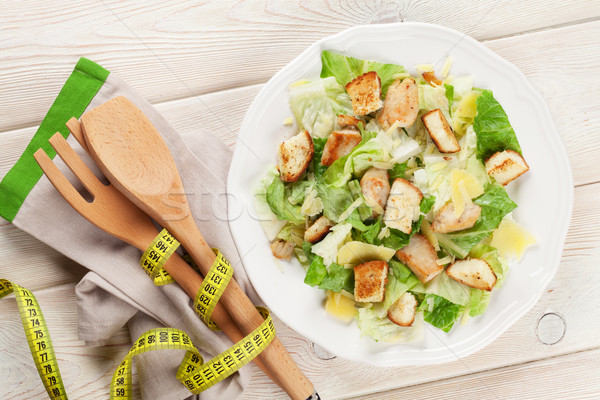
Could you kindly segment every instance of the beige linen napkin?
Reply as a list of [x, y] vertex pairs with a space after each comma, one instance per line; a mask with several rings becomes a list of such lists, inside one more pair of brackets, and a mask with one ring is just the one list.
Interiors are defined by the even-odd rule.
[[[164, 326], [179, 328], [187, 332], [195, 345], [207, 360], [222, 352], [233, 344], [221, 333], [212, 332], [193, 311], [190, 299], [176, 283], [160, 287], [155, 286], [138, 264], [141, 252], [95, 227], [74, 211], [52, 186], [45, 176], [41, 176], [24, 198], [12, 220], [13, 224], [91, 270], [76, 287], [79, 316], [79, 337], [90, 345], [101, 345], [127, 322], [133, 341], [147, 329]], [[198, 128], [196, 135], [188, 135], [185, 141], [149, 103], [115, 75], [107, 73], [88, 105], [81, 105], [81, 109], [91, 109], [114, 97], [122, 95], [128, 98], [146, 114], [163, 137], [173, 155], [182, 178], [192, 211], [200, 229], [211, 246], [218, 247], [234, 266], [236, 280], [257, 305], [259, 300], [249, 283], [226, 222], [227, 210], [226, 181], [231, 155], [230, 149], [218, 138]], [[172, 399], [195, 398], [174, 376], [184, 351], [164, 350], [140, 355], [135, 358], [143, 399]], [[228, 379], [214, 386], [200, 395], [201, 399], [234, 399], [239, 397], [249, 382], [253, 367], [247, 366]], [[73, 72], [85, 75], [82, 79], [98, 79], [95, 68], [102, 68], [83, 58]], [[71, 136], [68, 141], [93, 170], [99, 171]], [[55, 156], [54, 161], [64, 173], [68, 170], [60, 158]], [[4, 207], [10, 199], [10, 194], [0, 198], [0, 208]], [[9, 179], [4, 179], [2, 191], [6, 189]], [[68, 82], [53, 107], [57, 104]], [[22, 158], [31, 156], [25, 152]]]

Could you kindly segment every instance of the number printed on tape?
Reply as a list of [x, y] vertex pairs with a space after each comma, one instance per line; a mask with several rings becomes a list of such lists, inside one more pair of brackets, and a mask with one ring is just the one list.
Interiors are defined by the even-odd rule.
[[26, 338], [35, 364], [43, 384], [50, 398], [54, 400], [66, 400], [67, 396], [60, 373], [47, 326], [41, 310], [34, 295], [30, 291], [4, 279], [0, 279], [0, 299], [13, 292], [15, 295]]

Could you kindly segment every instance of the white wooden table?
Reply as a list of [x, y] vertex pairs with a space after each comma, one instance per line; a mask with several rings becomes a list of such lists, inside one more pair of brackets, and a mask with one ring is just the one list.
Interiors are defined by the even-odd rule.
[[[233, 147], [244, 112], [265, 81], [314, 41], [358, 24], [417, 21], [441, 24], [468, 33], [519, 67], [547, 101], [565, 143], [572, 164], [575, 186], [575, 208], [559, 271], [536, 306], [491, 345], [471, 356], [445, 365], [411, 368], [373, 368], [336, 358], [318, 357], [310, 342], [276, 320], [279, 336], [324, 399], [358, 398], [363, 399], [563, 399], [600, 398], [600, 265], [600, 3], [596, 0], [524, 0], [356, 1], [352, 0], [244, 1], [90, 1], [86, 0], [24, 1], [2, 0], [0, 6], [0, 177], [17, 161], [80, 55], [88, 57], [120, 76], [151, 101], [180, 132], [191, 135], [198, 126], [216, 132]], [[0, 224], [0, 275], [33, 290], [43, 307], [69, 395], [74, 399], [106, 399], [111, 375], [131, 344], [125, 327], [105, 347], [87, 348], [77, 338], [77, 313], [73, 288], [87, 270], [5, 222]], [[0, 399], [46, 398], [28, 349], [14, 300], [0, 300]], [[255, 371], [246, 399], [286, 398], [254, 365]], [[562, 332], [549, 315], [538, 331], [538, 322], [545, 313], [556, 313], [567, 324], [563, 339], [554, 345], [543, 344]], [[227, 116], [225, 124], [213, 115], [215, 111]]]

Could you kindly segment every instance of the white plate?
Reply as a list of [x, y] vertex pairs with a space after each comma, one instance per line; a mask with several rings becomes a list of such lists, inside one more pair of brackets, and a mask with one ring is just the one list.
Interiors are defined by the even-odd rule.
[[[338, 356], [379, 366], [419, 365], [448, 362], [472, 353], [489, 344], [529, 310], [537, 301], [557, 270], [572, 210], [573, 189], [571, 171], [566, 153], [549, 111], [542, 98], [517, 68], [475, 40], [459, 32], [435, 25], [416, 23], [394, 24], [355, 27], [315, 43], [274, 76], [262, 89], [248, 110], [241, 128], [229, 174], [230, 226], [247, 272], [255, 288], [266, 304], [282, 321], [301, 334]], [[369, 337], [362, 337], [355, 323], [346, 326], [325, 313], [323, 306], [324, 291], [303, 284], [304, 272], [298, 261], [275, 263], [266, 237], [259, 222], [253, 217], [253, 190], [269, 166], [275, 163], [276, 149], [284, 137], [283, 120], [292, 115], [288, 105], [287, 85], [301, 79], [318, 77], [321, 69], [320, 54], [322, 50], [332, 50], [345, 55], [404, 65], [413, 75], [415, 64], [437, 63], [438, 72], [448, 54], [454, 57], [454, 63], [451, 72], [454, 76], [473, 75], [476, 87], [491, 89], [507, 113], [531, 170], [508, 187], [509, 194], [519, 206], [514, 213], [515, 218], [536, 235], [539, 244], [528, 251], [520, 263], [512, 265], [507, 280], [501, 289], [494, 292], [487, 312], [461, 327], [459, 323], [447, 334], [425, 323], [425, 342], [418, 344], [395, 344], [377, 343]]]

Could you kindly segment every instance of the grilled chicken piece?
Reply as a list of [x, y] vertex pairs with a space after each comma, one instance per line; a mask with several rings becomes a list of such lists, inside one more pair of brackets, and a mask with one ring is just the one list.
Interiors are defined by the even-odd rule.
[[321, 160], [321, 164], [329, 166], [336, 160], [350, 153], [362, 140], [360, 133], [354, 130], [345, 130], [341, 131], [335, 131], [331, 133], [324, 147]]
[[443, 83], [434, 75], [436, 74], [432, 71], [428, 71], [422, 73], [423, 78], [432, 86], [439, 86]]
[[304, 240], [314, 244], [318, 242], [324, 238], [329, 232], [333, 224], [327, 217], [321, 216], [306, 230], [304, 236]]
[[345, 86], [346, 89], [351, 99], [354, 114], [359, 115], [365, 115], [378, 110], [382, 107], [383, 103], [381, 99], [381, 80], [375, 71], [371, 71], [359, 76]]
[[349, 115], [338, 115], [337, 118], [337, 124], [342, 128], [353, 128], [358, 129], [358, 124], [363, 121], [353, 116]]
[[293, 252], [294, 247], [295, 247], [294, 243], [290, 242], [281, 239], [277, 239], [271, 243], [271, 249], [273, 254], [276, 258], [289, 260]]
[[431, 243], [423, 236], [418, 233], [410, 238], [409, 244], [400, 249], [396, 253], [396, 255], [401, 262], [408, 266], [422, 283], [426, 283], [443, 271], [443, 266], [437, 263], [437, 254]]
[[380, 207], [373, 210], [373, 215], [382, 214], [386, 204], [390, 192], [389, 175], [387, 170], [372, 167], [364, 174], [360, 181], [360, 185], [363, 196], [366, 200], [367, 204], [371, 204], [376, 203]]
[[415, 297], [412, 293], [406, 292], [392, 304], [388, 310], [387, 316], [390, 321], [400, 326], [411, 326], [414, 321], [417, 307], [417, 301]]
[[446, 233], [458, 231], [473, 227], [481, 214], [481, 207], [475, 204], [467, 205], [461, 215], [457, 217], [454, 211], [454, 204], [451, 202], [441, 208], [431, 224], [431, 228], [434, 232], [441, 233]]
[[441, 153], [456, 153], [461, 149], [452, 129], [440, 109], [435, 109], [423, 115], [421, 118], [431, 138]]
[[419, 109], [419, 100], [418, 87], [414, 80], [409, 77], [401, 81], [398, 79], [392, 83], [388, 89], [383, 107], [378, 117], [378, 121], [384, 129], [389, 129], [398, 120], [400, 127], [408, 127], [413, 124], [417, 117]]
[[447, 267], [446, 272], [449, 277], [470, 287], [487, 291], [491, 291], [496, 284], [497, 278], [489, 264], [485, 261], [481, 259], [474, 259], [459, 260]]
[[278, 167], [281, 179], [286, 182], [293, 182], [297, 181], [308, 167], [314, 155], [314, 148], [312, 139], [308, 131], [304, 131], [289, 139], [281, 144], [278, 151]]
[[371, 261], [356, 266], [354, 267], [355, 281], [355, 289], [354, 291], [355, 301], [360, 302], [381, 302], [384, 298], [385, 286], [387, 282], [388, 266], [387, 262], [383, 261]]
[[487, 173], [498, 182], [503, 185], [505, 185], [517, 178], [529, 170], [529, 167], [524, 158], [518, 153], [512, 150], [504, 150], [506, 151], [494, 153], [485, 163]]
[[412, 233], [412, 222], [417, 219], [420, 213], [419, 207], [423, 196], [422, 192], [412, 183], [402, 178], [397, 178], [392, 185], [386, 206], [385, 213], [383, 218], [384, 224], [390, 228], [397, 229], [407, 234]]

